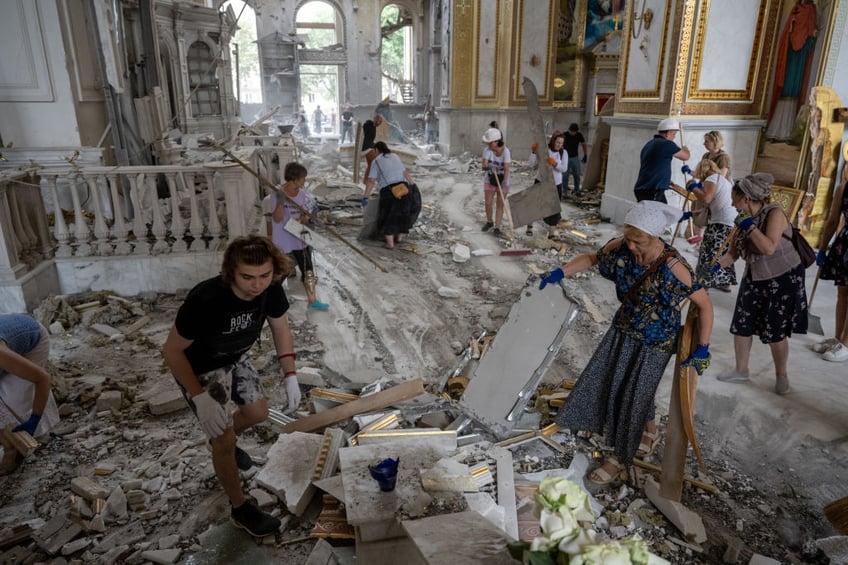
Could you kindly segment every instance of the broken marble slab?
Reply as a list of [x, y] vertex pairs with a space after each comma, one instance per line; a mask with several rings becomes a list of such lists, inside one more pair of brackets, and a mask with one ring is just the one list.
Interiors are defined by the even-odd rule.
[[579, 303], [567, 295], [562, 285], [554, 285], [543, 290], [538, 290], [538, 281], [534, 276], [522, 291], [519, 299], [512, 307], [504, 323], [474, 372], [469, 384], [460, 401], [461, 409], [502, 439], [509, 437], [518, 424], [526, 406], [561, 347], [566, 335], [581, 309]]
[[481, 520], [479, 514], [471, 510], [458, 513], [446, 514], [413, 520], [404, 520], [401, 525], [417, 549], [424, 563], [431, 565], [442, 565], [448, 563], [452, 565], [475, 565], [481, 563], [492, 565], [510, 565], [515, 563], [506, 546], [514, 540], [508, 537], [503, 531], [486, 520]]
[[310, 498], [309, 492], [314, 492], [312, 481], [316, 456], [320, 451], [323, 444], [323, 436], [304, 432], [293, 432], [280, 435], [277, 441], [268, 451], [266, 464], [256, 477], [256, 483], [274, 493], [280, 500], [284, 501], [289, 511], [299, 516], [307, 506]]
[[[419, 470], [431, 467], [446, 455], [438, 445], [420, 444], [361, 445], [354, 447], [346, 447], [339, 450], [339, 455], [348, 523], [354, 526], [360, 539], [365, 542], [384, 540], [404, 535], [399, 520], [401, 513], [413, 517], [422, 515], [432, 497], [422, 489]], [[396, 488], [389, 492], [381, 491], [376, 480], [371, 477], [368, 466], [378, 463], [386, 458], [399, 458]]]

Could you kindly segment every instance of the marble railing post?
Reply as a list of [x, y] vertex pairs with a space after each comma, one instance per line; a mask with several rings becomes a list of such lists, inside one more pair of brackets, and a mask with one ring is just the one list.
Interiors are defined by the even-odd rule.
[[13, 281], [28, 271], [26, 265], [19, 260], [20, 244], [13, 229], [11, 209], [9, 203], [9, 186], [8, 182], [1, 182], [0, 187], [0, 281]]
[[239, 236], [251, 234], [257, 201], [257, 180], [238, 164], [220, 163], [207, 163], [205, 166], [216, 171], [215, 178], [216, 186], [220, 187], [223, 192], [225, 199], [227, 223], [227, 230], [229, 241]]

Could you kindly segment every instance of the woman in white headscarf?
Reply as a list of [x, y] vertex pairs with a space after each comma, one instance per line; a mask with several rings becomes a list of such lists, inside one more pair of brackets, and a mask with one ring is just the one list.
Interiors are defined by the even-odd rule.
[[662, 203], [646, 200], [637, 203], [625, 216], [622, 237], [613, 239], [596, 252], [579, 255], [558, 269], [544, 275], [540, 288], [597, 265], [601, 276], [615, 282], [617, 296], [621, 303], [611, 325], [555, 419], [556, 423], [566, 428], [602, 434], [614, 453], [589, 474], [589, 480], [597, 485], [613, 482], [635, 456], [643, 457], [653, 452], [658, 440], [657, 426], [654, 420], [654, 395], [664, 371], [676, 347], [680, 324], [680, 306], [688, 298], [699, 307], [698, 347], [683, 365], [694, 367], [700, 375], [709, 365], [709, 342], [713, 321], [712, 303], [690, 267], [677, 251], [659, 237], [668, 226], [678, 221], [681, 211]]

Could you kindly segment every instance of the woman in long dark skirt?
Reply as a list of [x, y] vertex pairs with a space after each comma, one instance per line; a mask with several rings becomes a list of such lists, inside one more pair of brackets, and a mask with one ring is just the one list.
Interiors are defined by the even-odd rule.
[[[417, 219], [421, 206], [421, 200], [419, 191], [408, 171], [398, 156], [392, 153], [385, 142], [379, 141], [375, 145], [378, 155], [374, 160], [366, 181], [365, 200], [369, 197], [375, 185], [380, 187], [380, 193], [377, 228], [379, 233], [385, 237], [385, 248], [393, 249], [395, 243], [402, 242]], [[407, 193], [398, 199], [392, 191], [392, 187], [401, 184], [407, 187]]]
[[708, 295], [694, 276], [692, 269], [677, 251], [659, 238], [666, 228], [678, 220], [681, 211], [662, 203], [646, 200], [636, 204], [625, 216], [623, 236], [612, 240], [597, 252], [579, 255], [561, 267], [543, 276], [541, 287], [597, 265], [601, 275], [615, 283], [617, 296], [621, 303], [610, 328], [580, 376], [566, 403], [555, 418], [556, 423], [566, 428], [602, 434], [614, 453], [588, 475], [594, 484], [607, 484], [613, 481], [640, 450], [645, 454], [652, 452], [658, 439], [654, 410], [654, 395], [664, 371], [676, 347], [680, 324], [680, 306], [687, 298], [700, 308], [697, 348], [683, 365], [694, 367], [700, 375], [709, 365], [709, 340], [713, 323], [713, 307]]

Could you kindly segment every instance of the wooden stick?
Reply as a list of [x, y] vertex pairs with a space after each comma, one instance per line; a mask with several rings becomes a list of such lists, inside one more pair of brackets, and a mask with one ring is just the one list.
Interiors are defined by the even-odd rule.
[[424, 393], [423, 379], [414, 379], [400, 384], [378, 393], [361, 398], [321, 412], [299, 419], [284, 426], [282, 430], [286, 433], [297, 431], [310, 432], [349, 419], [355, 415], [380, 409], [390, 406], [398, 402], [412, 398]]
[[[714, 485], [700, 481], [688, 475], [684, 475], [682, 480], [704, 490], [713, 493], [718, 493], [719, 489]], [[633, 459], [633, 465], [653, 472], [660, 473], [662, 469], [658, 466], [638, 459]]]

